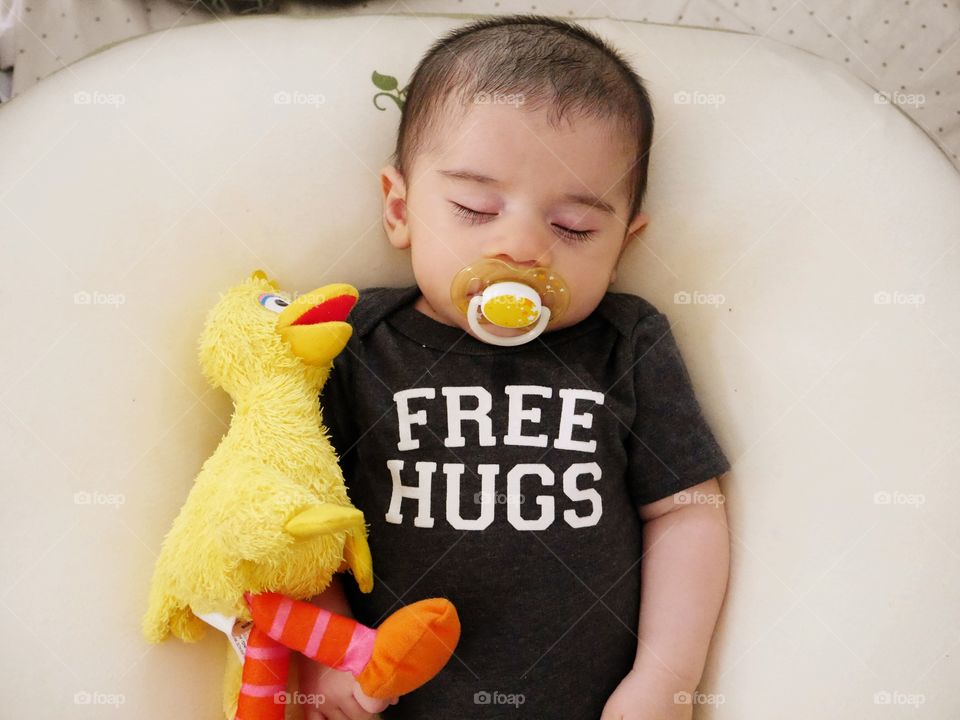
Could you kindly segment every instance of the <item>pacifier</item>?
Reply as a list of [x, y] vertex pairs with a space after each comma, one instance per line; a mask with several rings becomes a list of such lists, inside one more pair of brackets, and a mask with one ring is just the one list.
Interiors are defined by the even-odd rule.
[[[518, 267], [503, 261], [491, 258], [481, 260], [466, 266], [455, 275], [451, 287], [451, 300], [460, 311], [466, 314], [471, 330], [485, 342], [503, 346], [514, 346], [526, 343], [538, 337], [548, 326], [557, 323], [569, 306], [569, 291], [565, 282], [558, 274], [546, 267], [538, 266], [528, 268]], [[495, 335], [482, 326], [482, 321], [506, 328], [530, 328], [527, 332], [510, 337]]]

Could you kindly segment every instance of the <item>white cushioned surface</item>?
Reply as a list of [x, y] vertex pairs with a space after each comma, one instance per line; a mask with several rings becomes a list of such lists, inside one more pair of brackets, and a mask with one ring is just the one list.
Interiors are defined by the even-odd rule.
[[[270, 18], [211, 23], [138, 38], [68, 67], [0, 109], [0, 244], [5, 262], [0, 395], [4, 593], [0, 605], [9, 714], [76, 717], [218, 717], [223, 641], [212, 633], [196, 647], [172, 641], [151, 650], [138, 631], [155, 554], [202, 461], [214, 449], [231, 411], [228, 397], [204, 384], [193, 352], [204, 315], [221, 291], [258, 266], [301, 292], [327, 282], [398, 285], [413, 281], [407, 256], [390, 248], [382, 234], [377, 173], [392, 151], [399, 112], [389, 100], [374, 108], [372, 70], [406, 80], [427, 45], [463, 19], [378, 16], [311, 21]], [[876, 693], [920, 694], [929, 717], [945, 717], [960, 699], [953, 634], [960, 537], [955, 519], [960, 411], [958, 380], [960, 181], [953, 167], [917, 128], [836, 66], [780, 45], [741, 35], [602, 20], [585, 22], [628, 52], [651, 89], [658, 123], [650, 177], [649, 227], [625, 257], [615, 290], [639, 293], [669, 315], [708, 418], [735, 466], [724, 482], [733, 539], [731, 582], [701, 690], [722, 695], [723, 703], [699, 707], [697, 718], [895, 717]], [[323, 103], [277, 105], [276, 93], [322, 94]], [[673, 302], [682, 292], [721, 295], [721, 305]], [[675, 102], [712, 93], [723, 97], [721, 105]]]

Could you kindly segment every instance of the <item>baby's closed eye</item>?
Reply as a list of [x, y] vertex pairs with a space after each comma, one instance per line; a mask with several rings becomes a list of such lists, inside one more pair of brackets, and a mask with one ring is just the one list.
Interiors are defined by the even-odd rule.
[[[455, 213], [466, 220], [471, 225], [480, 224], [498, 216], [500, 213], [494, 213], [479, 211], [463, 205], [454, 201], [450, 201]], [[579, 230], [555, 223], [551, 225], [562, 235], [570, 239], [580, 241], [584, 241], [590, 238], [594, 232], [593, 230]]]

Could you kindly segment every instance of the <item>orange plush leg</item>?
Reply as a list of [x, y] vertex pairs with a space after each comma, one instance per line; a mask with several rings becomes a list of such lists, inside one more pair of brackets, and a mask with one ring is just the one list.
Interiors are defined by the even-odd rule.
[[242, 684], [238, 700], [236, 720], [283, 720], [285, 705], [277, 696], [286, 691], [290, 654], [290, 649], [277, 642], [254, 626], [248, 637], [242, 673]]
[[293, 600], [275, 593], [248, 594], [244, 595], [251, 609], [254, 625], [279, 642], [333, 668], [350, 671], [357, 679], [362, 690], [371, 697], [385, 699], [410, 692], [434, 677], [449, 659], [459, 639], [460, 625], [455, 609], [449, 601], [437, 598], [419, 601], [395, 612], [376, 630], [306, 602]]
[[351, 672], [356, 677], [369, 662], [373, 647], [376, 631], [363, 625], [352, 619], [326, 610], [304, 601], [294, 600], [279, 594], [266, 592], [255, 595], [247, 593], [245, 597], [250, 608], [254, 625], [278, 642], [332, 668]]

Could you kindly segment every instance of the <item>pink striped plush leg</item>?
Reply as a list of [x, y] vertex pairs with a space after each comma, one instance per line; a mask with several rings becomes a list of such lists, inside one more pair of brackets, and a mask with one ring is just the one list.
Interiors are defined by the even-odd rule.
[[255, 595], [247, 593], [245, 597], [250, 608], [254, 624], [274, 640], [330, 667], [359, 675], [370, 660], [377, 631], [361, 624], [354, 620], [318, 607], [308, 602], [293, 600], [276, 593], [262, 593]]
[[284, 720], [285, 696], [289, 667], [290, 649], [272, 639], [255, 625], [249, 634], [242, 672], [242, 684], [238, 700], [236, 720]]

